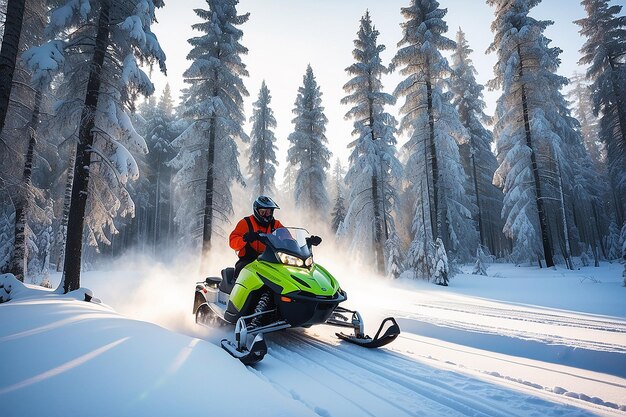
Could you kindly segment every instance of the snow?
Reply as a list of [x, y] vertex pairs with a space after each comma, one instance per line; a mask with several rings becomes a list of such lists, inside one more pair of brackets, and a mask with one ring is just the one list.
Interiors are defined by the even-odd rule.
[[55, 74], [61, 70], [65, 62], [64, 52], [65, 42], [58, 40], [54, 40], [39, 46], [30, 48], [21, 55], [25, 65], [32, 73], [32, 80], [33, 84], [39, 86], [49, 84], [52, 80]]
[[[219, 340], [230, 335], [231, 328], [207, 329], [194, 325], [191, 308], [194, 280], [191, 266], [167, 267], [153, 260], [84, 274], [81, 289], [66, 295], [20, 283], [8, 275], [0, 276], [2, 287], [12, 286], [10, 301], [0, 305], [0, 398], [4, 416], [70, 415], [111, 416], [175, 415], [336, 416], [558, 416], [626, 416], [626, 310], [621, 263], [602, 263], [600, 268], [584, 267], [574, 271], [496, 264], [488, 265], [488, 276], [472, 275], [469, 263], [445, 288], [420, 280], [382, 280], [365, 273], [355, 274], [355, 265], [342, 262], [341, 254], [320, 247], [317, 256], [339, 279], [349, 295], [348, 306], [358, 308], [366, 321], [366, 331], [372, 334], [382, 317], [396, 316], [403, 332], [393, 344], [374, 351], [337, 341], [333, 328], [321, 326], [278, 333], [268, 337], [269, 354], [256, 367], [246, 367], [219, 348]], [[92, 290], [97, 302], [85, 302], [86, 287]], [[53, 274], [50, 281], [55, 286], [61, 277]]]

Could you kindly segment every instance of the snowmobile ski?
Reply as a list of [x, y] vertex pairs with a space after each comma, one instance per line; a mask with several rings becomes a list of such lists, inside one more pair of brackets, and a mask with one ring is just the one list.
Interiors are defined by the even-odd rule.
[[[384, 319], [379, 328], [374, 338], [372, 338], [366, 335], [349, 335], [342, 333], [335, 333], [339, 338], [348, 342], [368, 348], [378, 348], [386, 345], [394, 341], [400, 333], [400, 329], [396, 321], [393, 317], [389, 317]], [[386, 329], [382, 335], [380, 334], [388, 321], [392, 324]]]
[[267, 352], [267, 347], [262, 333], [255, 336], [255, 337], [249, 349], [244, 347], [239, 350], [235, 344], [224, 338], [221, 342], [222, 348], [235, 358], [239, 359], [244, 365], [252, 365], [262, 360]]

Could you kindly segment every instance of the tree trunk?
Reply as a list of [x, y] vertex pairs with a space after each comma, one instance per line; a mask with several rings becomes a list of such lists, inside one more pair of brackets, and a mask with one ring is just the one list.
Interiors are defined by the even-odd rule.
[[70, 208], [69, 213], [63, 277], [59, 289], [62, 285], [64, 294], [80, 288], [80, 282], [82, 247], [84, 219], [88, 193], [91, 157], [91, 149], [94, 139], [95, 116], [97, 108], [101, 83], [101, 75], [109, 40], [110, 29], [109, 2], [104, 0], [101, 5], [94, 53], [91, 64], [84, 106], [82, 110], [78, 141], [76, 149], [76, 158]]
[[[436, 222], [433, 226], [433, 235], [435, 242], [435, 252], [438, 257], [439, 249], [442, 245], [442, 250], [447, 253], [443, 236], [443, 217], [442, 206], [439, 200], [440, 196], [439, 189], [439, 174], [435, 140], [434, 115], [432, 93], [432, 86], [429, 75], [426, 82], [427, 92], [427, 104], [429, 131], [429, 139], [433, 186], [433, 198]], [[447, 270], [442, 272], [441, 278], [443, 281], [443, 285], [448, 286], [448, 275]], [[427, 60], [427, 67], [429, 67], [429, 63]]]
[[382, 237], [382, 223], [381, 212], [379, 204], [378, 187], [378, 179], [376, 175], [372, 175], [371, 179], [372, 195], [374, 211], [374, 249], [376, 257], [376, 265], [379, 273], [385, 273], [384, 244]]
[[480, 241], [481, 246], [486, 246], [485, 241], [483, 227], [483, 222], [481, 208], [480, 200], [480, 196], [477, 177], [477, 170], [474, 152], [475, 152], [475, 148], [471, 144], [470, 154], [471, 152], [471, 158], [472, 170], [475, 193], [477, 209], [477, 216], [479, 233]]
[[[544, 256], [546, 263], [546, 267], [554, 267], [552, 248], [549, 239], [547, 216], [545, 209], [541, 190], [540, 179], [535, 151], [533, 147], [532, 140], [529, 117], [528, 105], [525, 90], [525, 86], [522, 82], [521, 87], [522, 103], [526, 142], [531, 151], [530, 155], [535, 189], [537, 207], [540, 225]], [[520, 80], [523, 79], [523, 69], [521, 49], [518, 44], [517, 49], [520, 60], [519, 74]]]
[[596, 204], [592, 202], [592, 208], [596, 233], [596, 240], [599, 244], [604, 259], [608, 258], [607, 257], [607, 250], [606, 250], [603, 242], [601, 229], [599, 222], [599, 218], [598, 216]]
[[262, 126], [262, 136], [261, 134], [262, 141], [260, 149], [259, 160], [259, 171], [260, 169], [259, 178], [259, 191], [260, 195], [264, 195], [266, 190], [265, 189], [266, 178], [265, 177], [265, 165], [266, 161], [265, 150], [266, 142], [267, 120], [266, 108], [264, 106], [262, 116]]
[[[478, 183], [476, 157], [475, 159], [476, 147], [474, 143], [474, 137], [470, 133], [470, 161], [472, 169], [473, 182], [476, 201], [478, 227], [481, 246], [486, 246], [483, 227], [483, 223], [480, 200], [480, 193]], [[468, 127], [469, 132], [470, 121], [469, 118], [469, 112], [465, 104], [462, 108], [461, 118], [464, 126]], [[493, 245], [491, 250], [493, 251]]]
[[620, 133], [622, 144], [621, 149], [626, 148], [626, 104], [623, 97], [624, 91], [621, 90], [619, 86], [616, 73], [618, 68], [613, 59], [609, 58], [608, 60], [611, 68], [611, 73], [610, 77], [613, 90], [615, 96], [616, 108], [619, 123]]
[[[379, 198], [379, 180], [376, 174], [376, 170], [373, 169], [371, 178], [372, 200], [374, 215], [374, 249], [376, 257], [376, 266], [379, 273], [384, 274], [385, 270], [384, 245], [383, 236], [383, 218], [386, 214], [380, 212], [382, 211], [379, 202], [382, 197], [384, 200], [384, 184], [380, 182], [381, 192], [382, 195]], [[369, 122], [370, 136], [372, 141], [376, 141], [374, 129], [374, 123], [375, 125], [373, 110], [374, 103], [372, 98], [368, 98], [369, 112]], [[371, 80], [371, 73], [368, 79], [370, 92], [372, 91]], [[379, 158], [378, 152], [376, 153], [377, 159]], [[382, 164], [381, 166], [381, 175], [382, 173]]]
[[7, 12], [4, 24], [4, 34], [2, 40], [2, 45], [0, 51], [0, 133], [3, 132], [9, 105], [10, 96], [18, 51], [23, 19], [25, 8], [25, 0], [8, 0], [7, 5]]
[[[568, 227], [567, 216], [566, 214], [564, 197], [562, 176], [560, 168], [560, 161], [557, 159], [555, 162], [557, 171], [557, 175], [559, 183], [559, 188], [560, 204], [562, 219], [564, 246], [565, 253], [564, 254], [566, 265], [568, 269], [573, 270], [573, 266], [571, 258], [571, 252]], [[556, 152], [555, 154], [555, 160], [556, 158]]]
[[63, 241], [57, 243], [60, 247], [59, 254], [57, 260], [57, 267], [56, 265], [57, 272], [61, 272], [64, 266], [65, 248], [67, 237], [67, 228], [71, 201], [72, 187], [74, 175], [74, 167], [76, 158], [76, 154], [75, 150], [71, 150], [65, 189], [63, 211], [61, 221], [59, 228], [62, 240]]
[[153, 228], [153, 254], [156, 254], [157, 242], [159, 238], [158, 230], [160, 227], [159, 217], [160, 215], [160, 183], [161, 181], [160, 176], [161, 172], [161, 168], [160, 153], [157, 162], [156, 188], [155, 193], [155, 206]]
[[[440, 232], [441, 234], [442, 221], [438, 199], [439, 195], [438, 184], [439, 177], [436, 151], [434, 125], [434, 120], [432, 94], [432, 86], [430, 80], [426, 81], [427, 95], [427, 106], [429, 130], [429, 149], [432, 175], [431, 175], [433, 185], [431, 207], [431, 225], [434, 242], [437, 238], [441, 238]], [[432, 220], [436, 218], [436, 222]], [[429, 194], [429, 201], [430, 199], [430, 192]]]
[[27, 127], [29, 135], [29, 139], [23, 174], [23, 187], [21, 191], [21, 195], [17, 200], [15, 211], [15, 230], [14, 249], [12, 258], [10, 262], [10, 272], [13, 273], [18, 280], [23, 281], [26, 273], [26, 267], [28, 260], [28, 253], [26, 241], [27, 219], [27, 215], [30, 208], [31, 198], [32, 174], [34, 155], [36, 145], [37, 127], [39, 120], [42, 97], [41, 89], [37, 89], [35, 97], [34, 106], [30, 122]]
[[[209, 130], [209, 138], [207, 158], [208, 159], [207, 176], [205, 192], [205, 202], [203, 222], [203, 235], [201, 272], [204, 272], [204, 263], [211, 248], [211, 242], [213, 222], [213, 207], [214, 185], [215, 142], [216, 140], [216, 119], [215, 114], [213, 114]], [[213, 96], [217, 98], [218, 92], [217, 87], [214, 87]], [[217, 84], [217, 73], [215, 73], [214, 80]]]

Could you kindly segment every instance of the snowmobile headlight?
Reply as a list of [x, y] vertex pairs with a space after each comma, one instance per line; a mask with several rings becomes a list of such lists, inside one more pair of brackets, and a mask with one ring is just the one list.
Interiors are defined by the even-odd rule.
[[304, 264], [303, 260], [297, 257], [281, 252], [277, 252], [277, 255], [281, 262], [284, 264], [292, 266], [302, 267]]
[[310, 256], [304, 261], [304, 265], [307, 267], [310, 267], [313, 263], [313, 258], [314, 257]]

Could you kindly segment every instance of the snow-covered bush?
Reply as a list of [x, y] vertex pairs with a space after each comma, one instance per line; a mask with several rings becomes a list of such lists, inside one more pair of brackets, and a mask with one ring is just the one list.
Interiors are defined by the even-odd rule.
[[15, 295], [25, 288], [24, 284], [18, 280], [14, 275], [9, 273], [0, 275], [0, 304], [9, 301], [15, 297]]
[[438, 285], [447, 286], [449, 281], [449, 266], [448, 259], [444, 245], [442, 240], [438, 238], [435, 245], [435, 255], [433, 259], [432, 272], [433, 270], [432, 280]]

